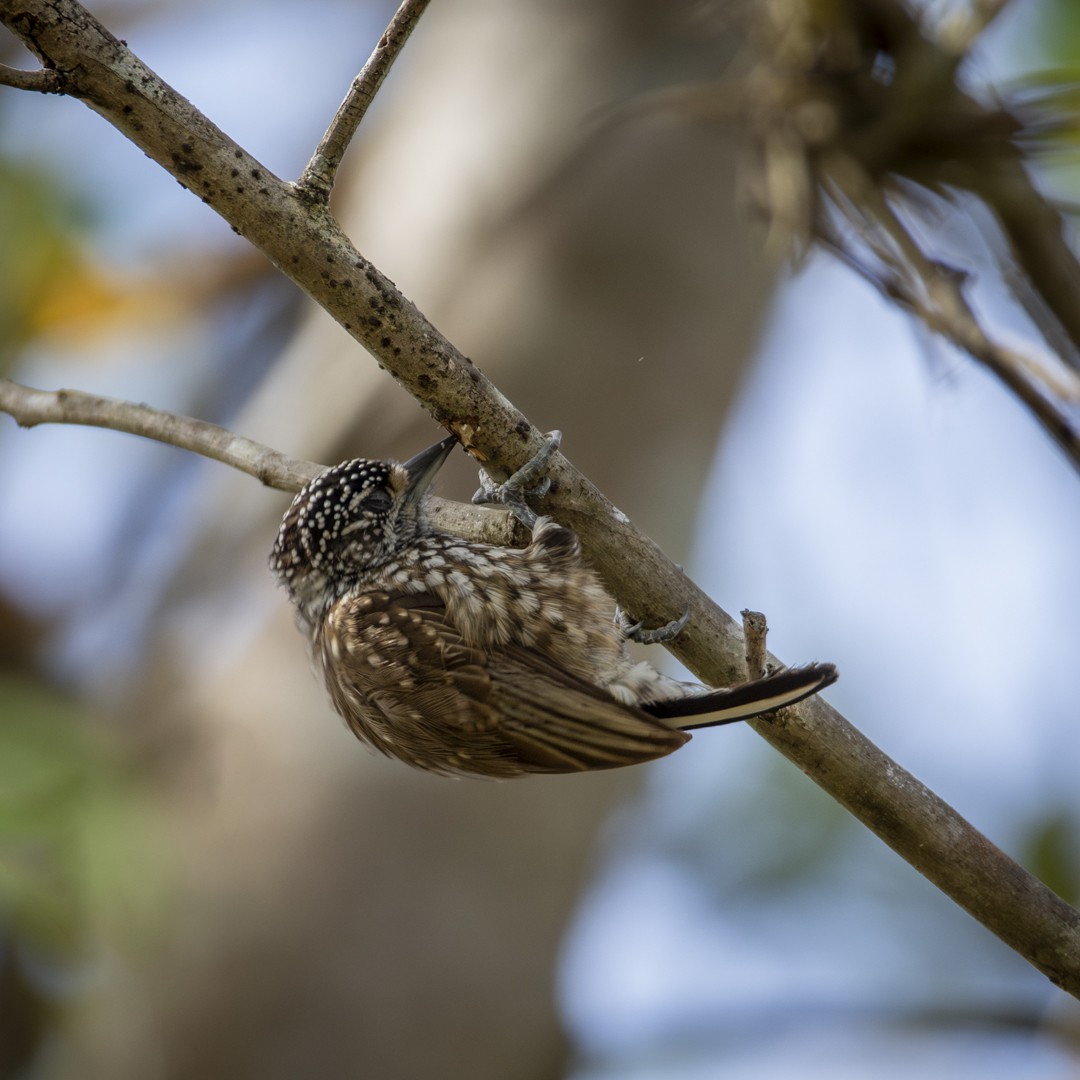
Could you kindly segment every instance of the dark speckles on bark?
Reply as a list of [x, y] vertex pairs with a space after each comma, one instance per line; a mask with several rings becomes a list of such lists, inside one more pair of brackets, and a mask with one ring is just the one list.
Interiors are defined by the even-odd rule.
[[[186, 175], [190, 173], [201, 171], [204, 168], [202, 164], [188, 157], [183, 156], [179, 153], [173, 152], [170, 156], [177, 172], [182, 175]], [[184, 144], [187, 148], [187, 153], [191, 152], [190, 144]]]

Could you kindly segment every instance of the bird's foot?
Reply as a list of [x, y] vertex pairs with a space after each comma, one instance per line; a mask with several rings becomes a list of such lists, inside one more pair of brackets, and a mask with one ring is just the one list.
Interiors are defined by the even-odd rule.
[[479, 470], [481, 486], [472, 497], [473, 504], [498, 504], [504, 506], [531, 531], [537, 520], [537, 515], [526, 503], [526, 498], [540, 498], [548, 492], [551, 482], [545, 474], [551, 458], [560, 446], [562, 434], [557, 430], [548, 433], [545, 444], [537, 454], [502, 483], [495, 482], [484, 469]]
[[632, 623], [619, 606], [616, 606], [615, 622], [624, 637], [643, 645], [665, 643], [674, 639], [685, 628], [690, 616], [689, 606], [679, 618], [653, 629], [644, 629], [641, 622]]

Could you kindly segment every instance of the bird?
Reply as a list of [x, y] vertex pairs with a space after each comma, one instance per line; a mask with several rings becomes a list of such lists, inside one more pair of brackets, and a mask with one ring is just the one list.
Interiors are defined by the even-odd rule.
[[[504, 484], [505, 501], [532, 530], [528, 546], [516, 548], [470, 542], [432, 526], [427, 509], [430, 486], [458, 440], [451, 436], [403, 463], [358, 458], [324, 470], [297, 494], [283, 518], [270, 557], [271, 572], [287, 592], [336, 710], [362, 742], [413, 767], [444, 775], [501, 778], [618, 768], [663, 757], [689, 742], [691, 730], [736, 722], [804, 699], [837, 680], [831, 663], [786, 668], [735, 687], [715, 689], [675, 680], [629, 655], [628, 644], [636, 629], [611, 616], [616, 605], [583, 555], [577, 535], [549, 516], [537, 516], [524, 502], [521, 486], [539, 470], [544, 452]], [[548, 457], [558, 442], [553, 432], [544, 449]], [[668, 629], [677, 634], [685, 618]], [[646, 641], [664, 636], [646, 631]]]

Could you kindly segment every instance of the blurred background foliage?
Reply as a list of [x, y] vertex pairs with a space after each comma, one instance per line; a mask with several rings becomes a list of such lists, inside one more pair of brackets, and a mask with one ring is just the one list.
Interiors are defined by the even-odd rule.
[[163, 931], [169, 907], [165, 873], [168, 862], [162, 855], [163, 826], [154, 796], [91, 711], [41, 680], [10, 671], [0, 675], [0, 903], [3, 1010], [0, 1014], [0, 1059], [6, 1075], [23, 1075], [70, 1003], [94, 984], [109, 939], [119, 937], [131, 947], [150, 947]]
[[[516, 785], [443, 784], [366, 755], [334, 722], [263, 565], [285, 499], [172, 450], [97, 431], [12, 428], [0, 430], [0, 1051], [0, 1076], [334, 1076], [511, 1078], [790, 1075], [818, 1050], [834, 1076], [926, 1067], [936, 1076], [1074, 1075], [1076, 1015], [1015, 958], [1004, 955], [783, 762], [739, 733], [639, 773]], [[754, 498], [739, 505], [722, 489], [732, 529], [761, 512], [773, 478], [815, 458], [831, 421], [806, 388], [792, 405], [817, 424], [771, 469], [758, 348], [783, 335], [776, 267], [737, 199], [738, 140], [710, 125], [648, 115], [610, 128], [598, 122], [613, 104], [739, 67], [743, 10], [725, 3], [468, 1], [426, 15], [353, 149], [336, 208], [358, 244], [539, 425], [567, 431], [567, 453], [679, 561], [691, 562], [694, 525], [732, 468], [748, 472]], [[0, 370], [36, 386], [78, 386], [216, 420], [298, 456], [330, 461], [360, 453], [408, 455], [438, 433], [418, 408], [216, 219], [77, 102], [0, 91]], [[749, 541], [778, 585], [767, 606], [781, 655], [838, 659], [846, 676], [837, 699], [857, 724], [901, 743], [900, 759], [1009, 837], [1011, 852], [1074, 903], [1080, 859], [1080, 807], [1054, 772], [986, 810], [1002, 772], [1029, 760], [973, 725], [956, 736], [885, 722], [884, 683], [840, 632], [844, 622], [877, 655], [890, 650], [867, 627], [903, 614], [844, 606], [841, 578], [868, 592], [872, 544], [834, 570], [821, 553], [842, 531], [839, 459], [901, 457], [878, 427], [830, 444], [813, 498]], [[95, 12], [144, 59], [278, 174], [294, 176], [390, 13], [389, 4], [321, 0], [298, 21], [291, 3], [130, 3]], [[1037, 71], [1079, 72], [1080, 16], [1068, 0], [1015, 1], [974, 74], [1031, 88]], [[912, 347], [934, 392], [948, 393], [959, 366], [924, 343]], [[868, 493], [885, 519], [897, 494], [877, 461]], [[1076, 110], [1056, 77], [1057, 130], [1072, 138]], [[455, 462], [442, 493], [464, 497], [473, 486], [464, 460]], [[1077, 172], [1066, 154], [1047, 182], [1069, 199]], [[840, 1017], [858, 1034], [842, 1052], [824, 1039]], [[786, 352], [813, 368], [808, 330]], [[747, 555], [729, 554], [721, 595]], [[802, 384], [786, 369], [767, 397]], [[804, 961], [807, 924], [823, 953]], [[885, 1042], [859, 1044], [880, 1017]], [[852, 349], [840, 324], [827, 349]], [[0, 61], [29, 65], [8, 42]], [[846, 410], [873, 415], [853, 391]], [[1037, 712], [1014, 687], [1016, 713]], [[992, 1073], [994, 1054], [1018, 1071]]]
[[87, 262], [82, 237], [86, 224], [69, 193], [47, 171], [7, 157], [0, 167], [0, 199], [4, 205], [0, 249], [6, 286], [0, 304], [0, 323], [4, 328], [2, 367], [8, 372], [24, 348], [38, 334], [50, 331], [56, 321], [70, 318], [62, 300], [66, 289], [72, 289], [73, 311], [98, 314], [110, 292]]

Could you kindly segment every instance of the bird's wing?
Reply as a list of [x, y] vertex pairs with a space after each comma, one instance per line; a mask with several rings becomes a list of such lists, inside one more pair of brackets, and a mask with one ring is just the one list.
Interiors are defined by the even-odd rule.
[[357, 735], [384, 752], [417, 766], [441, 772], [510, 777], [529, 772], [565, 772], [618, 767], [664, 756], [685, 743], [690, 736], [639, 709], [620, 705], [600, 690], [559, 670], [539, 653], [515, 645], [482, 650], [464, 640], [455, 626], [448, 622], [444, 605], [434, 595], [379, 592], [345, 598], [332, 610], [319, 634], [327, 683], [336, 706]]

